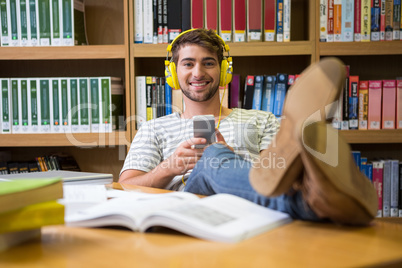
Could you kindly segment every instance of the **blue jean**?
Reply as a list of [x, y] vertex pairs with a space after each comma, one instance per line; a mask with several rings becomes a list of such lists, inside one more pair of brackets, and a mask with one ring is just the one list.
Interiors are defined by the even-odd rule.
[[235, 195], [241, 197], [258, 204], [269, 208], [287, 213], [293, 218], [297, 219], [315, 221], [322, 221], [310, 208], [304, 200], [300, 191], [296, 191], [291, 194], [284, 194], [277, 197], [267, 197], [259, 194], [254, 190], [249, 181], [248, 175], [253, 163], [243, 159], [240, 155], [234, 153], [225, 146], [221, 144], [214, 144], [205, 149], [202, 157], [197, 163], [186, 183], [184, 191], [204, 195], [211, 195], [219, 193], [226, 193]]

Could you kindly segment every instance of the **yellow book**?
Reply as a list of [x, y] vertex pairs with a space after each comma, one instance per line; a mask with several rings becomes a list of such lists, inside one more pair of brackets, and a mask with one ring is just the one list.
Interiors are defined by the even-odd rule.
[[17, 179], [8, 181], [4, 181], [0, 182], [0, 214], [9, 211], [25, 207], [25, 206], [37, 203], [63, 198], [63, 184], [62, 179], [56, 178], [46, 179]]
[[35, 229], [43, 226], [50, 225], [64, 224], [64, 206], [56, 201], [49, 201], [26, 206], [22, 208], [0, 214], [0, 233], [20, 231], [27, 230]]

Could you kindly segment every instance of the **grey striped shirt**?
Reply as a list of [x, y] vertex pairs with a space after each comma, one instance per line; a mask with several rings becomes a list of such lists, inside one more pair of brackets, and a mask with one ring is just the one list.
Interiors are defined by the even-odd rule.
[[[134, 169], [149, 172], [159, 164], [173, 154], [177, 147], [183, 142], [193, 137], [193, 119], [181, 119], [179, 113], [173, 113], [173, 114], [151, 120], [143, 123], [135, 136], [121, 172], [130, 169]], [[221, 120], [219, 130], [223, 136], [227, 144], [233, 147], [234, 151], [243, 157], [247, 160], [251, 161], [258, 157], [260, 151], [268, 147], [279, 128], [279, 123], [273, 114], [268, 112], [257, 110], [234, 109], [226, 118]], [[175, 190], [179, 190], [183, 188], [182, 179], [182, 175], [176, 177], [167, 185], [166, 189]], [[191, 171], [184, 176], [187, 178]]]

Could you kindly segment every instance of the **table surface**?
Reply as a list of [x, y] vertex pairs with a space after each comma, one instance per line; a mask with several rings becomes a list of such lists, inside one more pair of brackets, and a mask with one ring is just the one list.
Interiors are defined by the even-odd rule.
[[[356, 267], [367, 266], [402, 267], [402, 224], [388, 220], [376, 219], [369, 227], [348, 227], [331, 224], [296, 221], [272, 230], [260, 235], [235, 244], [231, 244], [207, 241], [198, 239], [175, 232], [166, 230], [156, 233], [137, 233], [125, 229], [99, 228], [81, 228], [61, 226], [51, 226], [43, 227], [41, 239], [34, 240], [0, 253], [0, 267], [120, 267], [263, 267]], [[159, 193], [165, 191], [140, 187], [132, 187], [141, 191]], [[120, 184], [115, 184], [114, 188], [120, 188]]]

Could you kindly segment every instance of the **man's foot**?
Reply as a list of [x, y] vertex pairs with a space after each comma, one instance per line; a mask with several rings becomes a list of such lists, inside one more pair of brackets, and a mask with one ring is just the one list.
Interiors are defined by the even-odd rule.
[[321, 218], [328, 218], [334, 222], [342, 224], [362, 225], [367, 224], [375, 217], [378, 207], [378, 201], [376, 192], [374, 187], [368, 178], [363, 175], [357, 167], [354, 160], [349, 146], [332, 126], [328, 125], [323, 122], [317, 122], [306, 127], [303, 132], [303, 150], [301, 154], [302, 161], [305, 169], [305, 174], [299, 186], [303, 194], [303, 198], [314, 212]]
[[340, 60], [333, 58], [326, 58], [315, 64], [312, 65], [302, 72], [300, 79], [290, 88], [285, 100], [283, 111], [283, 117], [279, 131], [274, 141], [268, 149], [262, 151], [260, 155], [259, 161], [255, 163], [249, 174], [250, 181], [254, 189], [261, 194], [268, 196], [274, 196], [282, 194], [289, 190], [302, 171], [301, 155], [301, 135], [303, 127], [311, 121], [325, 121], [328, 113], [331, 114], [332, 110], [337, 106], [332, 104], [338, 99], [345, 80], [345, 67]]

